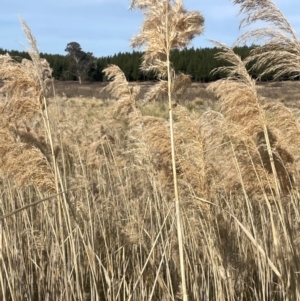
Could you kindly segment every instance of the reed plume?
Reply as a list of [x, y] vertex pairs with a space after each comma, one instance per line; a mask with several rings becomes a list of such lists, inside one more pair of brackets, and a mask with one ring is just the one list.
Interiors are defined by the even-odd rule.
[[[243, 138], [243, 152], [255, 148], [261, 158], [263, 166], [270, 174], [273, 174], [277, 195], [280, 195], [280, 190], [289, 191], [291, 179], [288, 171], [286, 170], [287, 166], [293, 162], [292, 156], [290, 156], [289, 151], [281, 149], [277, 143], [276, 128], [270, 127], [266, 118], [266, 113], [260, 104], [256, 89], [255, 82], [248, 73], [245, 64], [240, 57], [236, 55], [232, 49], [218, 42], [213, 42], [223, 50], [216, 56], [229, 62], [231, 66], [217, 68], [214, 72], [225, 72], [229, 76], [225, 79], [222, 79], [214, 83], [210, 84], [209, 89], [214, 92], [220, 97], [221, 103], [221, 110], [225, 116], [228, 122], [232, 124], [235, 132], [231, 132], [231, 135], [236, 136], [238, 135]], [[260, 162], [254, 153], [249, 157], [252, 157], [252, 162]], [[234, 128], [238, 125], [238, 131]], [[259, 170], [260, 166], [255, 169]], [[246, 139], [250, 136], [250, 140]], [[246, 164], [241, 166], [248, 166]]]
[[252, 50], [249, 57], [245, 60], [246, 64], [251, 62], [253, 65], [251, 68], [259, 71], [261, 76], [268, 74], [274, 74], [274, 79], [279, 79], [282, 77], [287, 76], [291, 78], [294, 78], [300, 75], [300, 41], [295, 31], [284, 15], [272, 0], [261, 0], [257, 1], [247, 0], [236, 0], [232, 3], [240, 5], [240, 13], [247, 15], [240, 21], [240, 27], [246, 27], [258, 21], [263, 21], [271, 26], [250, 30], [244, 34], [237, 40], [236, 44], [240, 44], [251, 40], [262, 45]]
[[[44, 94], [44, 80], [42, 87], [39, 83], [39, 77], [35, 71], [35, 67], [32, 61], [25, 59], [23, 59], [20, 64], [8, 55], [2, 55], [0, 58], [0, 68], [1, 78], [4, 82], [1, 92], [7, 95], [8, 101], [1, 111], [6, 114], [8, 121], [12, 121], [27, 120], [33, 118], [35, 115], [40, 114], [43, 107], [42, 98]], [[42, 63], [44, 66], [46, 72], [51, 72], [51, 70], [48, 63], [43, 60]]]
[[176, 75], [170, 60], [170, 53], [172, 49], [185, 48], [196, 35], [200, 35], [203, 31], [204, 18], [198, 11], [189, 12], [185, 9], [181, 0], [171, 1], [155, 1], [133, 0], [130, 8], [138, 8], [144, 10], [145, 19], [141, 29], [141, 33], [135, 36], [132, 40], [131, 45], [133, 48], [145, 46], [142, 60], [141, 69], [145, 72], [152, 72], [157, 75], [160, 82], [150, 90], [146, 98], [150, 100], [157, 99], [161, 97], [168, 98], [169, 93], [171, 98], [176, 98], [176, 95], [181, 94], [190, 82], [190, 76], [183, 74]]
[[169, 133], [168, 124], [164, 119], [148, 116], [143, 116], [139, 109], [136, 107], [135, 98], [140, 87], [131, 87], [121, 69], [118, 66], [112, 65], [107, 68], [103, 71], [111, 82], [104, 88], [111, 93], [112, 97], [117, 99], [112, 108], [112, 115], [120, 119], [128, 119], [130, 128], [128, 135], [130, 139], [130, 149], [133, 149], [135, 161], [144, 166], [152, 165], [151, 169], [160, 174], [159, 178], [167, 187], [172, 175], [171, 152], [169, 144], [170, 137]]
[[142, 70], [147, 71], [151, 71], [158, 75], [159, 78], [168, 78], [168, 68], [170, 50], [176, 48], [185, 48], [195, 36], [201, 34], [203, 30], [204, 17], [198, 12], [188, 12], [184, 7], [181, 0], [172, 1], [144, 0], [133, 0], [130, 8], [138, 8], [144, 10], [145, 19], [141, 29], [141, 33], [135, 36], [131, 43], [132, 47], [138, 47], [145, 46], [145, 53], [142, 62]]
[[0, 138], [1, 147], [0, 148], [0, 154], [1, 158], [0, 162], [1, 166], [1, 177], [13, 179], [19, 187], [23, 187], [27, 185], [32, 185], [46, 192], [54, 193], [55, 189], [54, 182], [54, 177], [51, 165], [47, 159], [40, 150], [33, 145], [21, 142], [18, 137], [14, 137], [8, 129], [1, 129]]
[[31, 30], [28, 25], [25, 21], [24, 19], [20, 18], [20, 21], [24, 32], [28, 42], [30, 46], [26, 48], [27, 51], [30, 56], [32, 63], [34, 66], [34, 68], [31, 68], [31, 72], [33, 72], [34, 76], [37, 80], [37, 84], [38, 84], [40, 88], [40, 92], [43, 92], [43, 96], [46, 97], [49, 82], [52, 78], [52, 69], [51, 69], [49, 64], [46, 59], [40, 58], [40, 56], [38, 46], [35, 38]]
[[54, 173], [52, 168], [50, 145], [46, 142], [48, 138], [45, 134], [46, 129], [42, 132], [36, 132], [33, 126], [39, 123], [45, 123], [45, 113], [46, 107], [45, 99], [47, 92], [52, 71], [47, 61], [39, 57], [36, 44], [31, 32], [25, 21], [21, 19], [24, 31], [31, 44], [33, 50], [29, 52], [32, 60], [23, 59], [20, 63], [8, 55], [4, 55], [0, 56], [0, 78], [4, 83], [0, 91], [6, 95], [7, 102], [2, 105], [0, 116], [2, 125], [1, 134], [2, 147], [1, 148], [2, 161], [1, 168], [2, 173], [14, 179], [16, 183], [22, 186], [29, 184], [33, 184], [44, 190], [53, 192], [55, 185]]
[[140, 86], [130, 86], [126, 79], [126, 78], [122, 70], [118, 66], [114, 65], [111, 65], [106, 68], [103, 71], [110, 82], [111, 81], [105, 89], [115, 98], [118, 100], [115, 105], [113, 114], [118, 116], [124, 116], [129, 114], [134, 111], [135, 107], [135, 99], [140, 90]]

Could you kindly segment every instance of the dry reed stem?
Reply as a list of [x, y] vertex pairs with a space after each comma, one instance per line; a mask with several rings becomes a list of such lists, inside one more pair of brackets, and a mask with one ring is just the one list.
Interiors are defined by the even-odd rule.
[[171, 1], [133, 0], [131, 6], [136, 8], [145, 9], [145, 19], [141, 28], [141, 33], [135, 37], [131, 43], [132, 47], [138, 47], [145, 46], [145, 52], [143, 56], [142, 66], [142, 70], [148, 72], [154, 72], [161, 79], [167, 79], [168, 83], [168, 93], [169, 115], [170, 130], [171, 150], [172, 166], [174, 189], [177, 226], [177, 231], [179, 247], [183, 300], [188, 300], [186, 288], [185, 272], [183, 248], [182, 228], [181, 221], [177, 179], [177, 172], [175, 154], [175, 143], [173, 122], [172, 101], [172, 94], [174, 86], [174, 76], [175, 72], [171, 66], [170, 59], [171, 50], [175, 48], [185, 48], [194, 37], [194, 36], [202, 33], [204, 20], [201, 14], [197, 12], [189, 12], [184, 8], [181, 0]]

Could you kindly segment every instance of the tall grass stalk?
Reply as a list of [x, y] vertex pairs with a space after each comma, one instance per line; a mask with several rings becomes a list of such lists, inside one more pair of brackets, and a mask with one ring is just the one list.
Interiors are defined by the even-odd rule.
[[131, 6], [146, 10], [145, 15], [145, 20], [141, 30], [141, 34], [135, 37], [132, 42], [132, 47], [146, 45], [145, 52], [141, 69], [145, 71], [154, 71], [162, 81], [166, 78], [167, 82], [167, 89], [169, 112], [170, 142], [174, 191], [177, 225], [177, 231], [182, 285], [183, 301], [188, 300], [185, 275], [186, 271], [184, 260], [183, 238], [180, 205], [179, 200], [175, 154], [176, 149], [174, 136], [173, 113], [173, 96], [174, 92], [175, 73], [171, 65], [170, 59], [171, 49], [186, 47], [196, 34], [200, 34], [203, 30], [203, 26], [204, 20], [200, 13], [195, 12], [189, 13], [184, 8], [181, 0], [172, 1], [168, 0], [164, 1], [145, 1], [133, 0]]
[[185, 277], [186, 270], [185, 265], [184, 254], [182, 226], [182, 220], [179, 200], [178, 189], [177, 174], [175, 156], [175, 151], [174, 130], [173, 119], [172, 96], [172, 72], [170, 64], [170, 58], [171, 46], [169, 36], [170, 36], [169, 27], [169, 1], [165, 1], [166, 11], [165, 16], [165, 26], [166, 58], [167, 68], [168, 90], [168, 100], [169, 114], [171, 151], [172, 164], [173, 178], [174, 189], [175, 203], [176, 216], [177, 226], [178, 246], [179, 250], [180, 262], [181, 275], [182, 287], [183, 301], [187, 301], [188, 299], [186, 283], [186, 275]]

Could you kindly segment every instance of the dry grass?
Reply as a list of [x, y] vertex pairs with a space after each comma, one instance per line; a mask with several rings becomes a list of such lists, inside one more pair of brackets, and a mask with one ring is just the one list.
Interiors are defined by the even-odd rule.
[[[282, 100], [286, 89], [294, 86], [293, 99], [299, 95], [298, 83], [269, 83], [263, 88], [249, 77], [244, 63], [224, 44], [220, 54], [233, 64], [227, 68], [228, 78], [212, 84], [207, 92], [204, 86], [189, 85], [183, 97], [171, 90], [176, 100], [172, 105], [177, 184], [180, 206], [186, 286], [182, 286], [181, 258], [174, 200], [172, 153], [170, 141], [169, 107], [159, 100], [148, 104], [143, 101], [148, 87], [143, 85], [138, 95], [139, 88], [126, 82], [122, 72], [117, 66], [109, 66], [105, 73], [112, 79], [102, 92], [105, 97], [101, 100], [85, 97], [49, 97], [41, 76], [45, 61], [39, 63], [36, 43], [25, 25], [32, 49], [33, 60], [19, 64], [6, 57], [0, 57], [0, 74], [5, 83], [2, 90], [6, 95], [1, 101], [1, 116], [0, 249], [0, 300], [33, 300], [67, 300], [121, 300], [198, 300], [241, 301], [256, 300], [277, 301], [300, 300], [299, 281], [299, 220], [299, 128], [297, 107], [287, 108]], [[274, 99], [275, 87], [279, 99]], [[276, 180], [280, 186], [280, 192], [276, 186]]]
[[[3, 221], [2, 244], [3, 271], [7, 270], [7, 274], [2, 274], [2, 289], [8, 301], [13, 295], [16, 300], [22, 300], [25, 293], [33, 300], [66, 298], [84, 300], [127, 300], [134, 290], [134, 298], [143, 299], [151, 298], [174, 300], [180, 295], [179, 263], [170, 177], [170, 157], [168, 125], [165, 119], [129, 115], [113, 118], [114, 106], [96, 106], [93, 100], [78, 99], [77, 106], [70, 106], [57, 98], [58, 110], [63, 116], [56, 116], [56, 103], [50, 100], [49, 114], [55, 133], [56, 144], [63, 142], [58, 158], [67, 187], [77, 189], [68, 191], [68, 206], [60, 208], [62, 215], [59, 222], [59, 206], [52, 200], [21, 212]], [[178, 107], [179, 111], [175, 124], [175, 133], [177, 137], [179, 186], [182, 193], [185, 236], [185, 248], [188, 260], [187, 289], [192, 299], [226, 300], [240, 297], [251, 298], [255, 294], [280, 299], [286, 290], [281, 273], [286, 270], [286, 261], [274, 238], [279, 236], [281, 249], [288, 250], [289, 242], [285, 243], [285, 222], [294, 225], [291, 230], [292, 242], [297, 244], [297, 233], [298, 199], [296, 189], [290, 197], [282, 198], [284, 205], [277, 208], [271, 196], [271, 212], [260, 194], [251, 193], [246, 201], [241, 192], [241, 185], [234, 167], [234, 154], [230, 148], [219, 146], [217, 132], [213, 142], [213, 131], [223, 131], [222, 124], [213, 123], [213, 115], [207, 116], [211, 126], [198, 124], [201, 131], [197, 131], [197, 119]], [[13, 182], [5, 180], [2, 185], [1, 213], [5, 214], [36, 200], [35, 186], [20, 189], [14, 186]], [[255, 240], [265, 252], [257, 254], [257, 245], [252, 242], [231, 215], [236, 217], [244, 227], [253, 233]], [[274, 272], [265, 258], [266, 254], [280, 272], [281, 279]], [[240, 185], [233, 190], [229, 172]], [[269, 271], [262, 281], [252, 282], [260, 275], [264, 275], [264, 271]], [[209, 184], [210, 198], [202, 193]], [[222, 174], [213, 174], [211, 163], [215, 164], [214, 169]], [[63, 243], [61, 239], [70, 235], [74, 236]], [[273, 220], [274, 228], [266, 227]], [[59, 224], [63, 225], [64, 237], [61, 232]], [[203, 160], [200, 150], [205, 147]], [[34, 281], [30, 281], [31, 274], [35, 276]], [[26, 284], [19, 287], [20, 280]], [[222, 173], [227, 177], [227, 183], [223, 178]], [[21, 250], [21, 254], [10, 251]], [[199, 122], [204, 122], [204, 115]], [[16, 265], [19, 261], [17, 274]], [[287, 221], [281, 218], [287, 216]]]

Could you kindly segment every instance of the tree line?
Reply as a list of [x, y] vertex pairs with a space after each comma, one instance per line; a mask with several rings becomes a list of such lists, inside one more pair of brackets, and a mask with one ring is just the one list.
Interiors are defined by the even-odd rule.
[[[95, 58], [92, 53], [83, 51], [78, 43], [72, 42], [67, 45], [65, 50], [68, 54], [64, 55], [41, 53], [40, 56], [48, 60], [53, 71], [53, 77], [58, 80], [72, 80], [93, 82], [96, 81], [106, 81], [105, 77], [102, 71], [110, 64], [116, 64], [122, 69], [128, 81], [149, 81], [156, 80], [155, 74], [145, 74], [140, 69], [143, 52], [138, 51], [128, 52], [120, 52], [110, 56]], [[171, 58], [175, 71], [191, 75], [193, 81], [198, 82], [207, 82], [214, 81], [224, 76], [221, 74], [212, 74], [211, 71], [215, 68], [229, 64], [224, 61], [215, 59], [215, 55], [220, 51], [218, 48], [187, 48], [189, 49], [177, 50], [172, 51]], [[24, 58], [30, 59], [27, 52], [13, 51], [9, 51], [0, 48], [0, 54], [8, 53], [17, 60]], [[243, 59], [249, 55], [249, 53], [254, 46], [244, 46], [233, 49]], [[272, 80], [272, 75], [270, 74], [263, 77], [262, 80]], [[254, 78], [258, 77], [255, 73], [250, 71], [250, 73]]]

